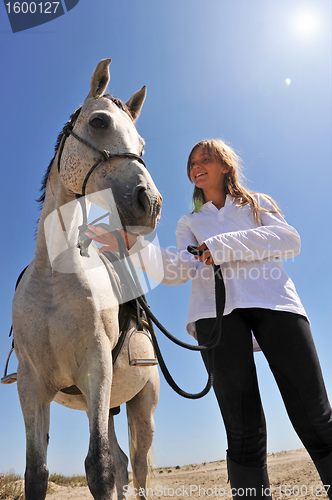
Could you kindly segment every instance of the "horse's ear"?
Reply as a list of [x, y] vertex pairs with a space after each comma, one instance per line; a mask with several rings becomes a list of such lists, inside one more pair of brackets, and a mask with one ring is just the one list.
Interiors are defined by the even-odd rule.
[[126, 104], [130, 111], [135, 121], [138, 117], [146, 97], [146, 86], [143, 86], [140, 90], [133, 94], [131, 98], [126, 102]]
[[111, 64], [111, 59], [102, 59], [98, 64], [91, 78], [90, 93], [89, 95], [92, 97], [98, 97], [104, 94], [105, 91], [110, 80], [109, 68], [110, 62]]

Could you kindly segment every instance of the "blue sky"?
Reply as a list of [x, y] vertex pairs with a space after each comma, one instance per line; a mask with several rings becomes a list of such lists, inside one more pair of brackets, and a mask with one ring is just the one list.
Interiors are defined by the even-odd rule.
[[[331, 0], [166, 0], [99, 0], [95, 2], [81, 0], [70, 12], [44, 25], [12, 34], [4, 5], [0, 5], [1, 99], [1, 210], [2, 216], [0, 369], [3, 370], [10, 347], [11, 305], [16, 280], [20, 272], [33, 259], [40, 183], [53, 153], [57, 135], [73, 111], [82, 103], [88, 92], [91, 75], [100, 59], [112, 57], [110, 92], [126, 101], [142, 85], [147, 85], [147, 98], [137, 124], [138, 130], [146, 141], [145, 161], [164, 200], [162, 217], [157, 229], [159, 241], [163, 247], [175, 245], [175, 230], [178, 219], [190, 210], [192, 187], [186, 176], [186, 160], [191, 147], [202, 138], [222, 137], [241, 154], [249, 189], [269, 194], [277, 201], [287, 221], [299, 231], [302, 239], [302, 253], [293, 261], [285, 264], [310, 318], [328, 392], [332, 396], [331, 337], [331, 39], [330, 29]], [[155, 461], [158, 466], [179, 465], [224, 459], [226, 447], [225, 433], [213, 393], [198, 401], [185, 400], [175, 394], [161, 377], [160, 401], [156, 412]], [[50, 471], [68, 474], [81, 473], [88, 446], [88, 420], [84, 413], [67, 409], [52, 403], [48, 463]], [[0, 387], [0, 472], [11, 470], [23, 474], [25, 461], [25, 432], [16, 389], [14, 385]], [[262, 353], [255, 356], [268, 428], [268, 452], [274, 452], [302, 447], [290, 424], [275, 383]], [[190, 284], [179, 287], [158, 286], [146, 296], [152, 309], [168, 329], [184, 340], [189, 340], [185, 330]], [[198, 353], [185, 352], [158, 334], [165, 359], [177, 383], [188, 391], [197, 392], [205, 385], [206, 375]], [[127, 453], [127, 429], [124, 408], [116, 421], [120, 444]], [[9, 370], [17, 370], [14, 358]]]

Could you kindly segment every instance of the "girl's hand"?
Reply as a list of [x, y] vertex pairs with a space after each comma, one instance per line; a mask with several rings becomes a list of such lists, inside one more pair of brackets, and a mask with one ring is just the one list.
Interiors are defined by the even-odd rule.
[[[86, 231], [86, 235], [95, 241], [96, 241], [105, 245], [99, 249], [99, 252], [110, 251], [119, 252], [117, 240], [114, 235], [102, 227], [89, 225], [88, 228], [90, 228]], [[128, 250], [137, 242], [138, 236], [131, 233], [128, 233], [122, 230], [118, 229], [118, 230], [124, 239]]]
[[210, 252], [205, 243], [202, 243], [201, 245], [197, 247], [198, 252], [199, 251], [203, 251], [203, 254], [199, 257], [198, 257], [195, 256], [196, 261], [198, 258], [200, 262], [205, 262], [206, 265], [210, 265], [214, 262]]

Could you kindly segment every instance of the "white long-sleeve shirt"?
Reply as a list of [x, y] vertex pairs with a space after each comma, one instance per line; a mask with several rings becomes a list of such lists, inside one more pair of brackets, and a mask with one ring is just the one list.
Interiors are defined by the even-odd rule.
[[[258, 307], [292, 312], [306, 316], [305, 311], [297, 294], [294, 284], [285, 272], [281, 258], [294, 258], [300, 251], [300, 237], [294, 228], [287, 224], [283, 217], [277, 213], [259, 211], [260, 225], [255, 222], [252, 209], [248, 204], [241, 207], [237, 206], [238, 201], [227, 194], [225, 205], [219, 210], [210, 202], [204, 204], [200, 212], [187, 214], [180, 219], [176, 231], [178, 250], [160, 248], [141, 239], [130, 251], [134, 264], [144, 270], [155, 280], [170, 285], [178, 285], [192, 279], [192, 285], [187, 322], [187, 332], [195, 337], [195, 320], [216, 317], [215, 293], [213, 267], [197, 261], [187, 250], [188, 245], [198, 246], [204, 242], [210, 251], [215, 263], [221, 266], [226, 292], [225, 316], [237, 308]], [[268, 210], [275, 210], [273, 205], [264, 195], [256, 195], [260, 206]], [[144, 265], [140, 261], [136, 252], [139, 252]]]

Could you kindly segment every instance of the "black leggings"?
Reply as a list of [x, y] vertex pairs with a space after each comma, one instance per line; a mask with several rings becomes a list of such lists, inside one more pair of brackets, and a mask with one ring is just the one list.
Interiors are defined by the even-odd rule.
[[[259, 467], [266, 463], [266, 423], [260, 397], [253, 354], [251, 330], [253, 332], [269, 364], [278, 385], [290, 419], [299, 437], [313, 460], [317, 461], [332, 452], [332, 414], [309, 324], [305, 317], [293, 313], [259, 308], [237, 309], [223, 318], [221, 341], [211, 353], [203, 353], [203, 358], [206, 366], [212, 362], [214, 381], [213, 386], [220, 408], [226, 429], [228, 444], [228, 453], [231, 459], [244, 466]], [[216, 319], [210, 318], [196, 321], [197, 336], [199, 344], [206, 344]]]

